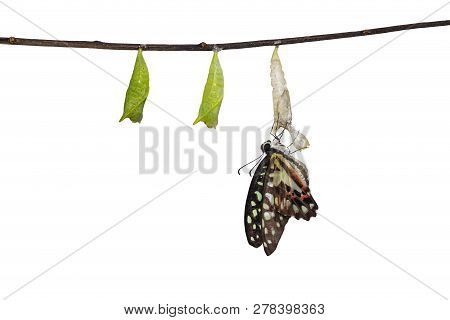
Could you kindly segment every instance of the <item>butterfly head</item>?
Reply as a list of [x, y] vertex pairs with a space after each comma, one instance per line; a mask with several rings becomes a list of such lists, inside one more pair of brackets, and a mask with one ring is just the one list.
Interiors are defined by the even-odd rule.
[[272, 146], [272, 144], [270, 140], [269, 140], [265, 142], [261, 145], [261, 149], [264, 153], [268, 153], [271, 150]]

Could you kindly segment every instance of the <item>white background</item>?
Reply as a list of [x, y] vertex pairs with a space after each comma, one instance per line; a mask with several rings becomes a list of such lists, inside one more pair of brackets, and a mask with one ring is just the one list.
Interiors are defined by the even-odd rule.
[[[449, 214], [450, 148], [450, 98], [449, 27], [409, 31], [326, 86], [294, 109], [294, 121], [298, 126], [309, 125], [311, 148], [304, 152], [310, 171], [311, 188], [323, 215], [309, 222], [293, 221], [288, 225], [278, 250], [270, 257], [247, 245], [243, 228], [243, 209], [250, 178], [234, 172], [242, 164], [239, 144], [232, 153], [233, 173], [195, 174], [0, 303], [0, 319], [122, 319], [138, 317], [124, 315], [123, 306], [184, 305], [238, 306], [250, 309], [239, 318], [249, 318], [254, 303], [325, 303], [325, 316], [301, 316], [306, 318], [335, 319], [424, 318], [449, 319], [449, 302], [424, 284], [446, 297], [450, 296]], [[66, 49], [0, 46], [0, 292], [2, 299], [167, 189], [187, 175], [156, 173], [152, 175], [138, 175], [138, 126], [127, 121], [119, 124], [126, 87], [133, 67], [135, 52]], [[441, 1], [147, 1], [7, 1], [3, 2], [36, 24], [32, 24], [0, 3], [0, 36], [51, 38], [40, 27], [59, 39], [146, 43], [169, 43], [230, 42], [346, 31], [420, 21], [445, 3]], [[225, 95], [218, 126], [260, 126], [272, 118], [269, 62], [273, 47], [220, 52], [220, 58], [225, 76]], [[301, 100], [391, 40], [399, 34], [375, 36], [280, 47], [280, 52], [293, 103]], [[212, 54], [199, 52], [145, 52], [151, 76], [150, 99], [188, 125], [195, 119]], [[175, 128], [181, 124], [148, 102], [142, 125]], [[221, 134], [215, 146], [220, 162], [226, 161], [225, 136]], [[428, 21], [450, 19], [450, 5], [431, 16]], [[411, 274], [404, 272], [359, 242], [357, 238]], [[116, 78], [112, 77], [85, 59], [92, 61]]]

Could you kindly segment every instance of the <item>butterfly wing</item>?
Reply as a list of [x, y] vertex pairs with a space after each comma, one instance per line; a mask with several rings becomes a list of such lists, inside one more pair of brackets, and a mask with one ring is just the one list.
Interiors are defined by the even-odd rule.
[[[262, 230], [262, 235], [264, 250], [267, 256], [271, 255], [276, 249], [283, 233], [286, 225], [290, 217], [284, 216], [278, 212], [276, 208], [272, 206], [268, 209], [263, 209], [262, 214], [261, 222]], [[267, 196], [263, 202], [269, 201]]]
[[311, 194], [308, 184], [308, 173], [304, 164], [290, 156], [279, 153], [273, 153], [269, 170], [270, 171], [268, 185], [269, 187], [273, 188], [273, 193], [275, 200], [279, 207], [279, 211], [282, 215], [291, 217], [292, 216], [298, 219], [302, 218], [308, 221], [311, 217], [315, 217], [318, 206]]
[[283, 233], [286, 225], [290, 217], [301, 218], [308, 220], [313, 216], [316, 216], [316, 211], [318, 207], [311, 195], [308, 185], [308, 173], [305, 165], [295, 159], [280, 152], [274, 152], [270, 154], [270, 160], [265, 179], [263, 193], [263, 201], [261, 215], [262, 240], [265, 252], [268, 255], [272, 254], [276, 249]]
[[261, 213], [262, 241], [266, 255], [271, 255], [276, 249], [283, 233], [290, 216], [286, 214], [282, 214], [282, 210], [278, 188], [273, 183], [277, 170], [274, 162], [276, 158], [276, 153], [271, 153], [270, 156], [269, 166], [266, 173], [263, 192], [263, 200]]
[[298, 192], [293, 192], [296, 196], [295, 202], [299, 205], [303, 205], [308, 209], [308, 215], [314, 217], [317, 215], [318, 206], [316, 202], [312, 196], [309, 187], [309, 183], [308, 172], [306, 167], [303, 163], [291, 156], [288, 155], [284, 158], [287, 163], [291, 165], [290, 169], [299, 173], [298, 175], [293, 174], [290, 176], [299, 179], [304, 179], [303, 183], [304, 183], [302, 190]]
[[262, 235], [261, 214], [263, 203], [263, 196], [265, 179], [270, 160], [270, 156], [265, 156], [264, 158], [258, 166], [252, 179], [246, 201], [244, 218], [245, 230], [248, 242], [252, 246], [258, 248], [262, 243]]

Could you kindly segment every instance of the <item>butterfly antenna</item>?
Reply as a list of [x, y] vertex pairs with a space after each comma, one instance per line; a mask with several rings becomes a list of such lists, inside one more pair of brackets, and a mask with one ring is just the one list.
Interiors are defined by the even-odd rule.
[[[252, 172], [255, 168], [256, 167], [257, 167], [262, 160], [260, 161], [258, 161], [252, 168], [249, 172], [250, 177]], [[262, 156], [258, 157], [261, 158], [261, 157]]]
[[264, 153], [260, 155], [260, 156], [244, 165], [238, 169], [238, 175], [240, 175], [240, 170], [241, 170], [250, 164], [260, 159], [264, 154]]

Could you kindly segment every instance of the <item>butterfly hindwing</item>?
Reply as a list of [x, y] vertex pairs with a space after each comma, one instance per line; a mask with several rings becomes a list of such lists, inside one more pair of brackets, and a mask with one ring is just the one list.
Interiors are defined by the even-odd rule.
[[265, 179], [270, 159], [270, 156], [265, 156], [257, 168], [252, 179], [246, 201], [244, 221], [247, 239], [249, 244], [255, 247], [261, 246], [262, 242], [262, 237], [261, 214], [263, 202], [263, 196]]
[[261, 222], [262, 228], [262, 235], [264, 250], [267, 256], [272, 254], [276, 249], [283, 233], [286, 225], [290, 217], [284, 216], [278, 212], [277, 212], [275, 208], [271, 208], [273, 211], [262, 209], [262, 218]]
[[279, 212], [285, 216], [292, 216], [298, 219], [302, 218], [307, 220], [316, 215], [316, 211], [318, 207], [311, 194], [308, 185], [308, 178], [306, 169], [303, 164], [289, 156], [278, 152], [272, 154], [269, 171], [270, 171], [269, 177], [268, 186], [272, 186], [274, 196], [279, 204]]
[[293, 157], [288, 155], [285, 158], [293, 167], [297, 169], [297, 171], [301, 173], [300, 177], [303, 177], [305, 183], [304, 187], [299, 195], [301, 201], [300, 202], [307, 207], [311, 211], [310, 215], [314, 217], [317, 215], [318, 206], [311, 194], [309, 187], [308, 170], [304, 164]]

